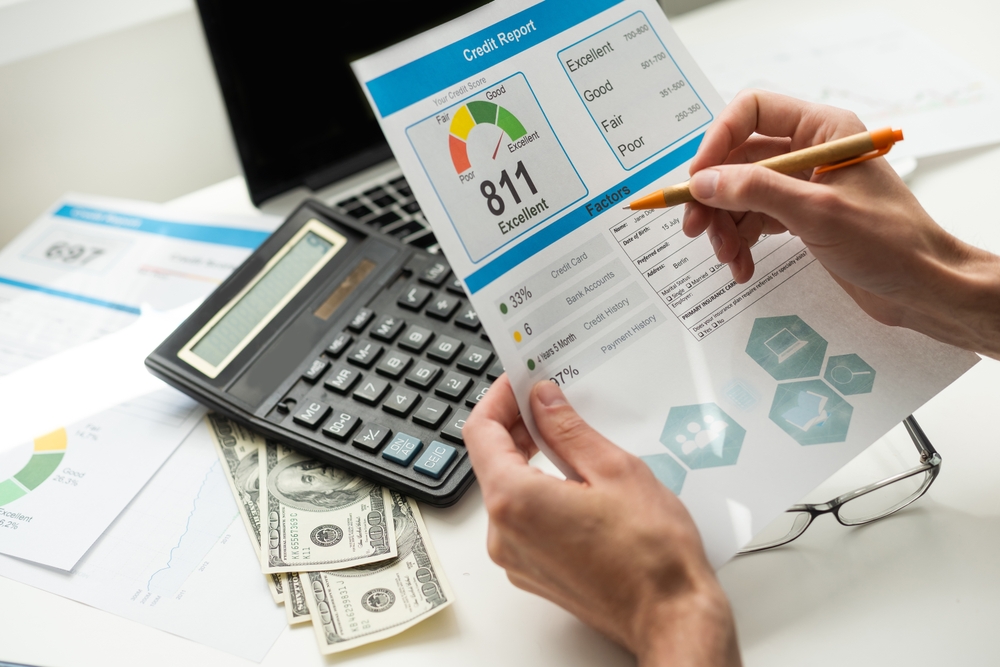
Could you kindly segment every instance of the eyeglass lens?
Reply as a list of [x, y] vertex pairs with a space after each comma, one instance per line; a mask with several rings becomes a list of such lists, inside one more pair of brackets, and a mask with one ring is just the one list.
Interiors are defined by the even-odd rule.
[[837, 511], [839, 519], [845, 524], [856, 525], [872, 521], [892, 513], [912, 502], [924, 492], [932, 479], [931, 471], [923, 471], [879, 488], [851, 500], [841, 505]]

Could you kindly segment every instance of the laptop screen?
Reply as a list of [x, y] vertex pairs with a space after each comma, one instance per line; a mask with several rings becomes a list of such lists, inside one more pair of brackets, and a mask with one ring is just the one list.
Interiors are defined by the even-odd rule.
[[295, 0], [268, 3], [243, 0], [198, 0], [197, 4], [227, 109], [251, 197], [255, 205], [302, 184], [315, 190], [392, 156], [367, 102], [350, 69], [349, 62], [456, 17], [486, 3], [482, 0], [441, 0], [434, 2]]

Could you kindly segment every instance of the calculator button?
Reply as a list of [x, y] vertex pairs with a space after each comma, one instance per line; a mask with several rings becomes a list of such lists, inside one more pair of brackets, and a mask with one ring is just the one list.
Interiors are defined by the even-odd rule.
[[471, 384], [473, 378], [453, 371], [449, 371], [435, 388], [435, 394], [455, 401], [460, 400]]
[[361, 371], [342, 364], [334, 368], [333, 372], [328, 376], [324, 382], [324, 387], [341, 394], [346, 394], [357, 382], [361, 377]]
[[392, 205], [396, 201], [395, 198], [388, 194], [384, 194], [384, 195], [372, 200], [375, 205], [381, 208], [384, 208]]
[[322, 433], [343, 442], [347, 440], [351, 433], [360, 425], [361, 421], [359, 417], [340, 411], [336, 411], [328, 422], [322, 429]]
[[369, 322], [374, 316], [375, 312], [367, 308], [361, 308], [348, 325], [348, 328], [356, 333], [360, 333], [361, 331]]
[[405, 321], [398, 317], [392, 316], [384, 316], [369, 332], [373, 338], [387, 342], [392, 342], [405, 325]]
[[426, 310], [426, 314], [437, 319], [444, 320], [448, 320], [455, 312], [461, 304], [461, 299], [448, 294], [443, 294], [432, 300]]
[[367, 369], [371, 367], [384, 350], [383, 345], [364, 340], [360, 340], [351, 351], [346, 358], [349, 362]]
[[402, 433], [397, 433], [382, 454], [383, 458], [403, 466], [408, 465], [422, 448], [423, 444], [418, 438]]
[[465, 290], [462, 281], [456, 276], [445, 286], [448, 291], [461, 296], [465, 295]]
[[420, 399], [420, 395], [412, 390], [402, 387], [398, 387], [390, 393], [388, 399], [382, 404], [382, 409], [389, 413], [403, 418], [407, 417]]
[[401, 206], [402, 210], [408, 213], [412, 214], [416, 213], [420, 211], [420, 206], [418, 202], [414, 200], [405, 204]]
[[485, 382], [479, 382], [474, 389], [465, 400], [465, 405], [471, 408], [478, 404], [485, 396], [491, 385]]
[[493, 360], [493, 352], [484, 348], [474, 346], [470, 346], [458, 361], [457, 366], [459, 369], [478, 374]]
[[468, 410], [459, 410], [450, 418], [441, 432], [442, 437], [458, 444], [464, 444], [462, 430], [470, 413]]
[[392, 434], [391, 430], [378, 424], [368, 423], [363, 426], [353, 440], [353, 445], [371, 453], [377, 452], [384, 442]]
[[431, 290], [425, 287], [415, 285], [411, 285], [402, 292], [397, 299], [397, 303], [402, 307], [413, 310], [420, 310], [432, 294]]
[[389, 388], [389, 384], [387, 381], [377, 378], [370, 377], [361, 382], [353, 394], [354, 399], [370, 405], [374, 405], [379, 401]]
[[440, 367], [430, 363], [420, 360], [412, 369], [405, 378], [406, 383], [417, 388], [426, 390], [436, 379], [441, 371]]
[[297, 409], [293, 417], [294, 422], [303, 426], [314, 429], [326, 416], [331, 410], [330, 406], [325, 404], [313, 401], [304, 401], [301, 408]]
[[329, 367], [330, 362], [325, 359], [320, 358], [312, 361], [311, 365], [307, 369], [302, 375], [302, 378], [308, 382], [315, 383]]
[[429, 428], [436, 428], [448, 414], [450, 411], [450, 406], [434, 398], [427, 398], [422, 404], [413, 417], [413, 421]]
[[333, 358], [337, 358], [354, 340], [350, 333], [343, 331], [336, 336], [326, 348], [325, 353]]
[[504, 370], [501, 360], [498, 357], [487, 371], [487, 378], [491, 381], [496, 380], [499, 376], [503, 374]]
[[437, 287], [442, 284], [450, 273], [450, 267], [444, 261], [435, 261], [426, 267], [419, 278], [420, 282]]
[[398, 342], [399, 346], [410, 351], [418, 353], [422, 352], [427, 345], [434, 337], [434, 333], [428, 329], [415, 325], [411, 325], [404, 333], [402, 337]]
[[412, 362], [412, 357], [404, 353], [395, 351], [391, 351], [383, 357], [376, 367], [376, 370], [379, 374], [396, 379], [405, 372]]
[[426, 475], [438, 480], [456, 457], [456, 448], [438, 441], [432, 441], [428, 447], [414, 465], [413, 469], [418, 472]]
[[463, 308], [459, 315], [455, 320], [455, 325], [474, 332], [479, 330], [481, 323], [476, 311], [470, 306]]
[[454, 338], [447, 336], [442, 336], [438, 338], [436, 343], [430, 347], [427, 353], [428, 356], [444, 363], [451, 363], [463, 346], [462, 342]]

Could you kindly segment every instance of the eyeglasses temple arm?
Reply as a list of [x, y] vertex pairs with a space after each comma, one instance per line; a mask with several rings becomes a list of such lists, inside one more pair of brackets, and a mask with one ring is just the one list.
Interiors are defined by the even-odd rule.
[[936, 456], [940, 460], [940, 456], [912, 414], [903, 420], [904, 425], [913, 442], [921, 454], [921, 459], [925, 463]]

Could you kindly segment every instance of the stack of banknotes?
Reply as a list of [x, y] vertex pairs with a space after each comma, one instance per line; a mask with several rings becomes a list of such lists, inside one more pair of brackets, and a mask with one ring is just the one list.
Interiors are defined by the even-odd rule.
[[398, 634], [447, 607], [454, 598], [415, 501], [372, 482], [303, 455], [264, 437], [216, 413], [206, 416], [215, 445], [251, 539], [258, 552], [267, 584], [276, 602], [284, 605], [289, 624], [312, 622], [322, 653], [340, 652]]

